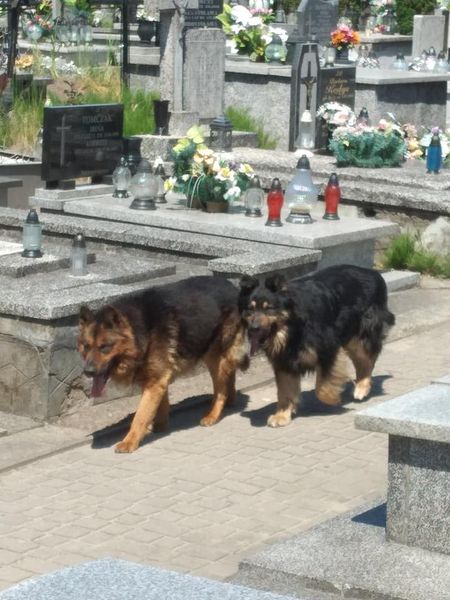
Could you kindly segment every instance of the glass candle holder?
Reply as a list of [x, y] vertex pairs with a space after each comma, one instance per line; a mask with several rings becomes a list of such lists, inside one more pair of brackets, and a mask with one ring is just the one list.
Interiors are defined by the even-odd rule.
[[131, 172], [127, 164], [125, 157], [121, 157], [120, 162], [113, 172], [112, 177], [114, 188], [113, 197], [118, 198], [126, 198], [130, 196], [128, 189], [129, 189], [131, 178]]
[[87, 253], [85, 239], [83, 234], [79, 233], [74, 238], [72, 243], [71, 254], [71, 265], [70, 269], [71, 275], [76, 277], [85, 276], [88, 274], [87, 261]]
[[156, 210], [155, 202], [158, 189], [158, 182], [152, 171], [150, 163], [146, 159], [142, 159], [137, 169], [136, 173], [131, 180], [130, 190], [134, 198], [130, 208], [136, 210]]
[[43, 256], [41, 249], [42, 243], [42, 227], [39, 221], [38, 215], [35, 209], [30, 209], [23, 226], [22, 237], [23, 249], [22, 256], [28, 258], [39, 258]]
[[262, 190], [260, 180], [258, 176], [254, 176], [251, 181], [249, 187], [246, 191], [244, 195], [245, 209], [245, 216], [254, 217], [262, 217], [262, 208], [264, 201], [264, 191]]
[[323, 219], [330, 220], [339, 220], [338, 211], [338, 207], [341, 197], [341, 192], [337, 175], [336, 173], [332, 173], [330, 177], [324, 193], [325, 207], [325, 214], [323, 215]]

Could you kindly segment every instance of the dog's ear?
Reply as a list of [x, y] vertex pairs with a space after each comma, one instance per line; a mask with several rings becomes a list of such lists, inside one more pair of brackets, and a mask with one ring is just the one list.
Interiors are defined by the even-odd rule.
[[249, 295], [259, 284], [259, 282], [257, 278], [248, 276], [249, 275], [245, 275], [241, 278], [240, 283], [241, 296], [242, 295]]
[[105, 327], [109, 329], [120, 329], [123, 323], [123, 317], [119, 310], [112, 306], [107, 306], [102, 310], [101, 320]]
[[79, 324], [80, 328], [83, 328], [92, 322], [93, 322], [94, 318], [94, 314], [87, 306], [83, 305], [80, 309], [79, 318]]
[[267, 278], [265, 282], [265, 287], [270, 291], [274, 293], [281, 291], [287, 290], [287, 283], [285, 277], [279, 274], [276, 274]]

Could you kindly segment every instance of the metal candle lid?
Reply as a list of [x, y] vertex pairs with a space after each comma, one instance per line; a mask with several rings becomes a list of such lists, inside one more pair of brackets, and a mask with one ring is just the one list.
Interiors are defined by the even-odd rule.
[[74, 236], [72, 244], [72, 247], [77, 248], [85, 248], [86, 246], [85, 238], [83, 234], [79, 233]]
[[36, 209], [33, 208], [29, 210], [29, 211], [26, 218], [25, 223], [30, 224], [39, 224], [39, 220], [38, 215]]
[[310, 170], [310, 163], [308, 158], [306, 155], [302, 155], [299, 159], [296, 166], [297, 169], [306, 170]]

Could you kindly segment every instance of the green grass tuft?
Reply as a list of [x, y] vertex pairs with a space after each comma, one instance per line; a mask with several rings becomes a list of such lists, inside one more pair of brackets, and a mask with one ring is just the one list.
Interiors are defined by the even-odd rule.
[[400, 235], [393, 240], [385, 253], [383, 263], [385, 267], [402, 270], [407, 269], [434, 276], [445, 278], [450, 278], [450, 256], [444, 257], [432, 252], [419, 247], [417, 243], [417, 236], [406, 233]]
[[264, 149], [268, 149], [272, 150], [276, 148], [277, 144], [277, 140], [270, 134], [265, 131], [261, 123], [257, 122], [259, 121], [250, 115], [249, 109], [241, 107], [228, 107], [225, 112], [226, 116], [230, 119], [234, 130], [238, 131], [251, 132], [256, 133], [258, 141], [258, 147]]

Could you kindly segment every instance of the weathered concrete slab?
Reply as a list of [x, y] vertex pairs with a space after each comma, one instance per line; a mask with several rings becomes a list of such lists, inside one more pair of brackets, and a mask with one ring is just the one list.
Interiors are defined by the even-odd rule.
[[420, 274], [419, 272], [391, 270], [393, 271], [384, 272], [383, 277], [387, 285], [388, 292], [393, 292], [408, 289], [414, 287], [419, 284], [420, 280]]
[[0, 592], [0, 600], [93, 600], [99, 598], [110, 600], [160, 600], [164, 599], [177, 600], [289, 600], [289, 597], [270, 593], [262, 593], [252, 589], [142, 565], [127, 561], [106, 558], [99, 560], [85, 563], [25, 581], [4, 592]]
[[[47, 252], [43, 254], [43, 256], [38, 259], [25, 258], [21, 256], [21, 251], [16, 253], [12, 253], [5, 256], [0, 256], [0, 276], [4, 276], [16, 278], [24, 277], [28, 275], [39, 273], [47, 273], [62, 269], [69, 269], [71, 264], [70, 253], [69, 247], [56, 254], [57, 249], [53, 249], [51, 254]], [[87, 253], [87, 263], [91, 264], [95, 262], [96, 257], [94, 253]]]
[[329, 520], [305, 533], [273, 545], [241, 562], [237, 575], [232, 578], [231, 582], [280, 593], [291, 594], [298, 598], [312, 591], [318, 590], [330, 594], [330, 598], [346, 598], [370, 600], [450, 600], [450, 556], [385, 541], [384, 506], [379, 503], [360, 507], [357, 511]]

